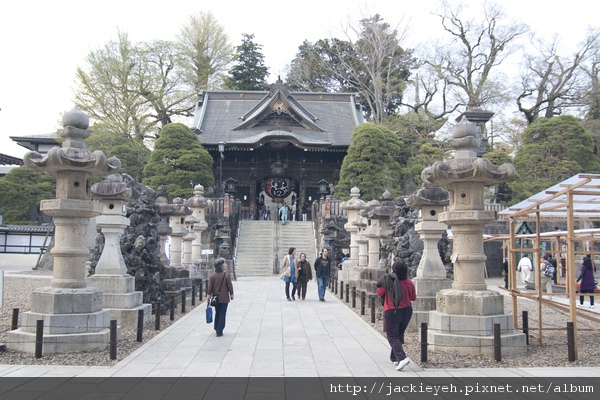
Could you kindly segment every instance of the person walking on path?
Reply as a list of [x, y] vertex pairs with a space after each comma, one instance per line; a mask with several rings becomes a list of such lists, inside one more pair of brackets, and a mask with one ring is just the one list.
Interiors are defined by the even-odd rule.
[[[543, 293], [546, 289], [547, 293], [553, 293], [553, 282], [555, 270], [552, 264], [548, 260], [545, 254], [540, 260], [540, 285]], [[548, 299], [552, 301], [552, 296], [549, 296]]]
[[304, 202], [301, 207], [302, 219], [302, 221], [306, 222], [307, 220], [307, 216], [308, 206], [306, 202]]
[[320, 256], [315, 260], [314, 264], [315, 272], [318, 288], [319, 301], [325, 301], [325, 294], [327, 285], [333, 264], [333, 260], [328, 256], [328, 250], [324, 248], [322, 251]]
[[230, 277], [227, 273], [227, 264], [224, 258], [216, 258], [214, 265], [214, 272], [210, 275], [207, 291], [207, 301], [210, 305], [210, 299], [213, 294], [218, 294], [217, 304], [215, 307], [214, 327], [217, 337], [221, 337], [226, 324], [226, 315], [229, 302], [234, 299], [234, 292], [232, 282]]
[[[285, 292], [287, 300], [290, 301], [295, 300], [295, 294], [296, 294], [299, 271], [297, 267], [295, 257], [295, 253], [296, 249], [294, 247], [290, 247], [288, 251], [288, 255], [284, 257], [282, 262], [281, 267], [285, 276], [284, 280], [285, 282]], [[293, 285], [291, 297], [289, 292], [290, 282]]]
[[[590, 298], [590, 308], [593, 309], [594, 307], [594, 298], [595, 284], [594, 273], [591, 258], [586, 256], [583, 260], [580, 273], [576, 281], [577, 282], [581, 281], [580, 288], [580, 294], [591, 293]], [[584, 297], [582, 294], [580, 297], [580, 306], [584, 306]]]
[[282, 207], [279, 210], [280, 218], [282, 222], [283, 225], [285, 225], [287, 221], [289, 213], [289, 209], [287, 205], [287, 204], [284, 203]]
[[301, 252], [300, 256], [300, 260], [298, 263], [298, 268], [299, 272], [298, 279], [298, 297], [305, 301], [307, 289], [307, 285], [308, 281], [312, 280], [312, 275], [311, 264], [306, 259], [306, 254]]
[[525, 285], [526, 285], [531, 282], [532, 282], [532, 265], [531, 261], [528, 257], [527, 255], [523, 255], [522, 259], [520, 260], [518, 265], [517, 270], [521, 272], [522, 280]]
[[291, 217], [292, 221], [296, 221], [297, 205], [297, 201], [292, 203], [291, 212]]
[[502, 275], [504, 279], [505, 289], [508, 289], [508, 281], [509, 277], [508, 276], [508, 258], [504, 258], [504, 260], [502, 266]]
[[416, 291], [413, 283], [408, 277], [408, 269], [404, 261], [399, 259], [395, 261], [392, 267], [392, 273], [385, 276], [377, 283], [377, 289], [376, 294], [379, 296], [384, 296], [384, 329], [389, 343], [391, 347], [390, 360], [396, 364], [396, 370], [400, 371], [411, 361], [403, 349], [404, 333], [412, 317], [412, 301], [416, 300]]

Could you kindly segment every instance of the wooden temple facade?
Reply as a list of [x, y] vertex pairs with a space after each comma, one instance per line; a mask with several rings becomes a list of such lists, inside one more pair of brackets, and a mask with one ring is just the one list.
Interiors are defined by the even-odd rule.
[[[258, 203], [284, 202], [291, 206], [294, 202], [299, 210], [302, 204], [309, 203], [326, 194], [323, 190], [337, 183], [343, 159], [347, 153], [354, 127], [364, 122], [356, 93], [328, 93], [290, 92], [285, 84], [280, 79], [267, 91], [206, 91], [200, 93], [191, 128], [214, 159], [214, 172], [217, 185], [217, 193], [225, 191], [240, 199], [247, 210], [256, 211]], [[219, 152], [219, 142], [223, 151]]]

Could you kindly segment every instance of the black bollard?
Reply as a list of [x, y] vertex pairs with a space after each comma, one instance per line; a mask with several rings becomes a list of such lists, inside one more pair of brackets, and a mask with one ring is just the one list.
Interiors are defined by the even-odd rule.
[[336, 278], [334, 285], [334, 294], [337, 295], [338, 293], [338, 283], [339, 283]]
[[367, 292], [363, 291], [361, 293], [361, 316], [365, 315], [365, 307], [366, 297], [366, 293]]
[[143, 341], [143, 337], [144, 317], [144, 310], [140, 309], [139, 311], [138, 309], [137, 322], [137, 333], [136, 340], [137, 342], [141, 342]]
[[111, 360], [116, 360], [117, 358], [117, 320], [110, 320], [110, 331], [109, 335], [110, 357]]
[[187, 302], [186, 295], [186, 290], [184, 289], [182, 289], [181, 296], [181, 302], [182, 300], [181, 309], [181, 313], [184, 314], [186, 313], [186, 300]]
[[370, 296], [371, 317], [371, 323], [375, 323], [376, 322], [375, 313], [375, 296]]
[[349, 290], [350, 285], [348, 284], [346, 284], [346, 291], [345, 295], [346, 303], [349, 303], [349, 294], [350, 288]]
[[203, 288], [204, 284], [202, 279], [200, 279], [199, 290], [199, 300], [200, 304], [202, 303], [203, 299]]
[[193, 306], [195, 306], [196, 302], [196, 286], [192, 286], [191, 304]]
[[160, 312], [161, 304], [160, 300], [157, 300], [155, 304], [155, 311], [154, 309], [155, 317], [155, 330], [160, 330]]
[[567, 329], [568, 361], [572, 362], [576, 361], [575, 348], [575, 343], [574, 326], [573, 322], [567, 322]]
[[526, 345], [529, 345], [529, 337], [528, 318], [528, 312], [526, 311], [522, 311], [522, 315], [523, 331], [526, 337]]
[[13, 308], [12, 319], [11, 330], [15, 330], [18, 329], [18, 322], [19, 312], [19, 308]]
[[353, 286], [352, 289], [352, 308], [356, 308], [356, 286]]
[[170, 308], [170, 320], [173, 321], [174, 321], [175, 317], [175, 295], [171, 295]]
[[37, 320], [36, 324], [35, 349], [35, 357], [38, 358], [42, 358], [43, 350], [43, 337], [44, 321], [42, 320]]
[[420, 339], [421, 343], [421, 362], [427, 362], [427, 358], [428, 344], [427, 340], [428, 336], [428, 325], [426, 322], [422, 322], [421, 325]]
[[340, 295], [340, 299], [343, 300], [344, 296], [344, 282], [342, 281], [340, 281], [340, 288], [339, 286], [340, 293], [339, 291]]
[[493, 330], [494, 350], [494, 357], [497, 362], [501, 362], [501, 327], [499, 323], [495, 323], [493, 326]]

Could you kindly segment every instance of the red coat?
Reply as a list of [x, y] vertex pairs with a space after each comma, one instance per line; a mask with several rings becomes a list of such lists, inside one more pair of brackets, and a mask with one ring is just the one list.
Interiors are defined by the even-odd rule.
[[[415, 288], [413, 282], [408, 278], [404, 280], [400, 280], [400, 285], [402, 289], [403, 296], [398, 308], [404, 308], [408, 307], [412, 305], [412, 301], [415, 301], [417, 297]], [[394, 306], [391, 300], [387, 294], [387, 290], [384, 285], [377, 288], [376, 294], [379, 296], [385, 296], [384, 305], [384, 312], [390, 309], [394, 309]]]

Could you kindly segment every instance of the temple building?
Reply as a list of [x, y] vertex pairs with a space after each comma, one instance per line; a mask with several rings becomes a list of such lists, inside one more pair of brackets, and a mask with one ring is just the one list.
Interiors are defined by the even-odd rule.
[[356, 93], [336, 93], [290, 92], [286, 84], [279, 80], [268, 91], [205, 91], [200, 93], [191, 128], [215, 161], [215, 174], [218, 191], [233, 192], [249, 210], [255, 210], [260, 201], [266, 205], [271, 202], [301, 205], [314, 200], [325, 194], [323, 189], [337, 183], [343, 159], [347, 153], [354, 127], [364, 122]]

